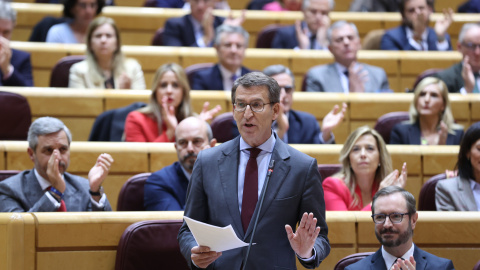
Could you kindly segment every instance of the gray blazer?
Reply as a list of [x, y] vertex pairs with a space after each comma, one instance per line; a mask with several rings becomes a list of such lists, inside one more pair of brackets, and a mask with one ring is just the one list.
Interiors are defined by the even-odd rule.
[[[325, 207], [323, 191], [317, 167], [316, 160], [287, 145], [277, 138], [271, 159], [275, 161], [275, 167], [270, 180], [262, 208], [253, 242], [257, 244], [252, 246], [246, 269], [296, 269], [296, 261], [294, 252], [289, 243], [285, 229], [285, 224], [290, 224], [294, 228], [304, 212], [312, 212], [318, 220], [317, 224], [321, 229], [314, 246], [317, 255], [315, 260], [304, 267], [313, 268], [318, 266], [322, 260], [326, 258], [330, 251], [330, 247], [327, 235], [328, 230], [325, 218]], [[213, 148], [207, 149], [200, 152], [196, 161], [187, 191], [187, 200], [184, 215], [199, 221], [213, 225], [223, 227], [231, 224], [237, 236], [245, 242], [249, 242], [252, 233], [254, 220], [258, 210], [258, 204], [250, 224], [245, 234], [242, 225], [238, 201], [237, 184], [240, 136]], [[240, 269], [247, 250], [246, 247], [226, 251], [214, 262], [207, 268], [218, 270]], [[179, 232], [178, 238], [181, 251], [192, 269], [196, 269], [191, 262], [191, 248], [197, 245], [185, 221]]]
[[[343, 90], [340, 79], [340, 75], [334, 63], [330, 63], [332, 64], [315, 66], [308, 71], [306, 78], [306, 91], [315, 92], [343, 92]], [[382, 68], [361, 63], [359, 63], [368, 73], [368, 79], [365, 83], [365, 92], [378, 92], [381, 90], [389, 90], [389, 83], [385, 72]]]
[[[0, 212], [56, 212], [55, 206], [47, 196], [45, 191], [42, 190], [33, 170], [27, 170], [0, 182]], [[68, 212], [89, 211], [112, 211], [111, 207], [107, 199], [103, 209], [96, 207], [91, 201], [89, 191], [89, 183], [87, 179], [67, 173], [64, 176], [66, 185], [66, 189], [64, 193], [64, 201]]]
[[436, 203], [437, 211], [477, 211], [477, 206], [471, 189], [469, 180], [460, 178], [461, 177], [457, 177], [437, 181], [435, 199]]

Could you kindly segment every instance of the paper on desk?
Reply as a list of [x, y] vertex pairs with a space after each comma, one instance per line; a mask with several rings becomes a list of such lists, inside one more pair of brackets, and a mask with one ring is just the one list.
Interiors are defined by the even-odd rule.
[[209, 246], [211, 251], [221, 252], [224, 251], [241, 247], [248, 246], [248, 244], [240, 240], [236, 235], [231, 225], [222, 228], [191, 219], [191, 218], [184, 216], [184, 218], [198, 245], [201, 246]]

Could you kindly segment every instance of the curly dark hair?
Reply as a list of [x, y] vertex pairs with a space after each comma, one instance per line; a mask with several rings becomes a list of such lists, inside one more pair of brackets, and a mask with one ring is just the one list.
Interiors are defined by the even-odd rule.
[[[74, 18], [74, 14], [71, 13], [72, 8], [77, 4], [78, 0], [63, 0], [64, 10], [63, 8], [63, 13], [64, 17], [73, 18]], [[101, 13], [102, 10], [105, 5], [105, 0], [97, 0], [97, 9], [96, 13], [97, 15]]]

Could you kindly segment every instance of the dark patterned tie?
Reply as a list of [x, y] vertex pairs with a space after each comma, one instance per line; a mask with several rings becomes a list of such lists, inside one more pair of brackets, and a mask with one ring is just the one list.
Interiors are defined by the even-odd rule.
[[256, 159], [258, 155], [262, 150], [258, 148], [249, 148], [250, 156], [246, 167], [245, 174], [243, 194], [241, 218], [244, 232], [246, 232], [255, 209], [258, 199], [258, 168]]
[[[390, 268], [394, 267], [392, 266], [395, 265], [396, 262], [400, 259], [401, 260], [405, 260], [402, 258], [397, 258], [394, 262]], [[401, 267], [400, 269], [402, 270]]]

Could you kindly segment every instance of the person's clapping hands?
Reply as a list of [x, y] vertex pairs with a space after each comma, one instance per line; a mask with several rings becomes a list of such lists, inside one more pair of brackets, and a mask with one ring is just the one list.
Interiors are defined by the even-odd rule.
[[221, 106], [219, 105], [217, 105], [213, 108], [209, 110], [209, 102], [205, 102], [203, 106], [202, 110], [199, 116], [199, 117], [205, 121], [209, 121], [209, 120], [213, 119], [216, 114], [221, 111]]
[[384, 178], [381, 182], [379, 188], [379, 190], [386, 187], [391, 186], [396, 186], [404, 188], [406, 184], [407, 178], [407, 165], [405, 161], [402, 167], [402, 169], [400, 175], [398, 170], [395, 170]]

